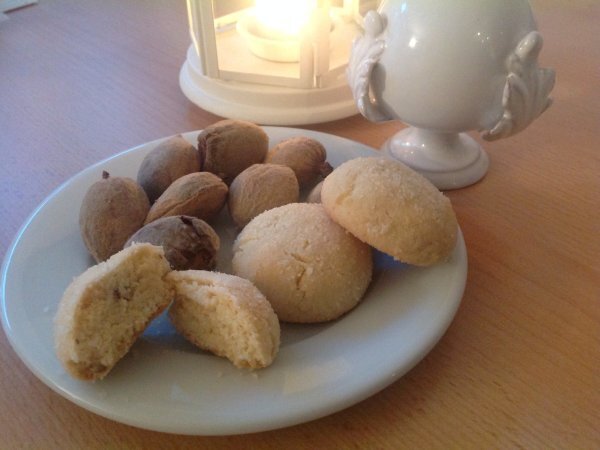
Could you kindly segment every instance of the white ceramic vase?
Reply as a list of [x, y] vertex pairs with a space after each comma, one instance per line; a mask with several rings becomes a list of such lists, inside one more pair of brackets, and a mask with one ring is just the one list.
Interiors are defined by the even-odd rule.
[[538, 33], [529, 3], [524, 0], [384, 0], [378, 11], [369, 11], [365, 17], [364, 34], [354, 42], [347, 74], [358, 110], [371, 121], [400, 120], [410, 126], [388, 140], [382, 148], [386, 155], [401, 161], [423, 174], [442, 190], [460, 188], [476, 182], [484, 176], [488, 168], [488, 157], [479, 144], [465, 132], [476, 130], [482, 132], [484, 139], [491, 140], [507, 137], [524, 129], [552, 103], [548, 96], [554, 85], [554, 70], [538, 68], [537, 59], [542, 46], [542, 36]]

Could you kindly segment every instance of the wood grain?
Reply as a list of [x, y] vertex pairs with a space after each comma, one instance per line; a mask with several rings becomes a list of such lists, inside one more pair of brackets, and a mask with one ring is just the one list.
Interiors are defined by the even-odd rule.
[[[79, 408], [50, 390], [30, 373], [12, 350], [4, 334], [0, 338], [0, 448], [88, 448], [237, 449], [241, 447], [273, 449], [363, 448], [600, 448], [600, 153], [600, 33], [600, 3], [587, 0], [532, 1], [545, 44], [540, 63], [558, 71], [553, 106], [526, 131], [510, 139], [484, 144], [491, 158], [490, 172], [482, 182], [465, 189], [449, 192], [466, 240], [469, 256], [469, 275], [463, 302], [452, 325], [435, 349], [403, 378], [365, 401], [329, 417], [285, 429], [243, 436], [211, 437], [176, 436], [146, 431], [116, 423]], [[87, 166], [117, 152], [160, 137], [202, 128], [219, 118], [192, 105], [179, 90], [178, 75], [189, 42], [184, 2], [128, 0], [84, 1], [50, 0], [12, 12], [0, 28], [0, 255], [4, 255], [23, 221], [52, 190]], [[399, 123], [373, 124], [358, 116], [308, 128], [350, 138], [377, 148], [403, 125]]]

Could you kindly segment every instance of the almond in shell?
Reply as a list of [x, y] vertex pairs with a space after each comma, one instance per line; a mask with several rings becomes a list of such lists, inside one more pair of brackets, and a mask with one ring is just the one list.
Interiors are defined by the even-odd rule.
[[183, 215], [192, 216], [207, 221], [213, 219], [220, 211], [225, 204], [228, 192], [228, 187], [221, 179], [212, 173], [204, 172], [196, 172], [184, 176], [174, 181], [155, 202], [150, 209], [146, 218], [145, 225], [162, 217]]

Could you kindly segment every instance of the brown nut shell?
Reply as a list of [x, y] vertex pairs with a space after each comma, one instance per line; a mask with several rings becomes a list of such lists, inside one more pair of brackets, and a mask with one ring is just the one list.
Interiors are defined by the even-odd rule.
[[102, 173], [103, 178], [92, 185], [87, 191], [81, 204], [79, 216], [79, 227], [85, 246], [96, 261], [100, 262], [105, 260], [122, 249], [127, 239], [141, 227], [150, 207], [149, 201], [143, 189], [132, 179], [124, 177], [110, 177], [106, 171]]
[[320, 142], [315, 139], [303, 136], [298, 136], [284, 140], [272, 148], [268, 153], [265, 162], [284, 165], [290, 167], [295, 173], [301, 188], [307, 187], [315, 181], [319, 176], [324, 177], [328, 175], [333, 169], [326, 160], [327, 156], [325, 148]]
[[173, 270], [186, 270], [190, 269], [211, 270], [215, 268], [217, 255], [220, 245], [220, 239], [212, 227], [202, 220], [191, 216], [171, 216], [164, 217], [146, 225], [132, 235], [124, 246], [127, 247], [134, 243], [147, 243], [162, 246], [166, 257]]
[[182, 215], [187, 215], [199, 218], [203, 220], [211, 220], [219, 213], [226, 201], [228, 190], [227, 185], [216, 175], [206, 172], [196, 172], [184, 176], [174, 181], [156, 201], [148, 213], [145, 223], [147, 224], [162, 217]]
[[189, 173], [200, 171], [200, 165], [197, 151], [195, 147], [187, 141], [181, 135], [177, 135], [159, 144], [143, 159], [138, 171], [137, 180], [145, 191], [151, 203], [152, 203], [177, 179]]
[[268, 136], [261, 127], [250, 122], [235, 120], [222, 120], [207, 127], [198, 135], [198, 150], [201, 163], [201, 170], [213, 173], [221, 178], [229, 185], [238, 174], [253, 164], [263, 162], [268, 150]]
[[271, 164], [255, 164], [246, 169], [235, 178], [230, 187], [228, 199], [228, 206], [231, 217], [238, 226], [244, 226], [259, 214], [275, 207], [297, 202], [299, 197], [299, 185], [293, 170], [286, 166]]

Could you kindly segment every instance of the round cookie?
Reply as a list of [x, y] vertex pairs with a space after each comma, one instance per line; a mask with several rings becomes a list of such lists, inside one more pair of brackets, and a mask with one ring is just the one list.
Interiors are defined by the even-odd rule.
[[320, 204], [293, 203], [272, 209], [261, 214], [252, 220], [239, 235], [234, 244], [232, 265], [234, 273], [253, 282], [267, 298], [281, 321], [303, 323], [322, 322], [335, 319], [355, 306], [363, 296], [370, 282], [372, 274], [372, 257], [370, 247], [354, 237], [330, 219]]
[[377, 157], [366, 157], [349, 160], [337, 168], [325, 179], [321, 193], [322, 204], [332, 219], [362, 241], [391, 256], [400, 261], [419, 266], [429, 266], [447, 259], [455, 247], [458, 229], [457, 221], [449, 199], [424, 177], [398, 161]]

